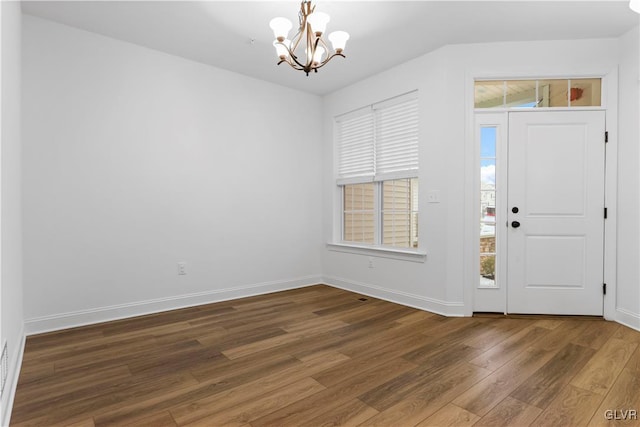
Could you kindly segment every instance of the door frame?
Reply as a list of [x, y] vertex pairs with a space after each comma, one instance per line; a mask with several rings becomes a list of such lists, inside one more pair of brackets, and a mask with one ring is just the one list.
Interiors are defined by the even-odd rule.
[[[605, 205], [608, 209], [608, 217], [604, 223], [604, 283], [607, 283], [607, 292], [604, 296], [603, 313], [605, 320], [616, 320], [616, 303], [617, 212], [617, 183], [618, 109], [618, 67], [612, 69], [573, 73], [569, 70], [559, 73], [540, 73], [525, 75], [509, 75], [468, 70], [465, 77], [466, 134], [465, 139], [465, 208], [464, 241], [469, 243], [464, 246], [464, 316], [473, 316], [475, 300], [475, 290], [477, 285], [479, 250], [477, 243], [479, 239], [479, 228], [476, 223], [479, 216], [476, 200], [479, 195], [479, 180], [477, 171], [479, 162], [479, 152], [476, 137], [476, 116], [485, 115], [493, 115], [495, 121], [499, 114], [503, 114], [502, 123], [508, 123], [508, 109], [497, 109], [475, 110], [474, 105], [474, 84], [477, 79], [500, 80], [522, 79], [598, 77], [602, 78], [602, 107], [541, 108], [536, 111], [589, 110], [606, 110], [605, 127], [609, 135], [605, 155]], [[499, 278], [505, 276], [507, 266], [503, 266], [497, 274]], [[506, 294], [498, 296], [504, 303], [502, 312], [506, 312]]]

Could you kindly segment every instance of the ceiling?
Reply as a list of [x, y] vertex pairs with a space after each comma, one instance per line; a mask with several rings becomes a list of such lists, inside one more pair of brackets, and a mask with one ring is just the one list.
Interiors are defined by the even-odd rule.
[[627, 0], [589, 1], [454, 1], [319, 1], [315, 2], [316, 10], [328, 13], [331, 17], [327, 32], [339, 29], [349, 32], [351, 37], [345, 50], [346, 59], [336, 58], [317, 73], [308, 76], [283, 64], [278, 67], [269, 22], [275, 16], [284, 16], [296, 23], [299, 1], [23, 1], [22, 12], [79, 28], [310, 93], [327, 94], [408, 60], [450, 44], [490, 42], [618, 37], [639, 23], [639, 16], [629, 9]]

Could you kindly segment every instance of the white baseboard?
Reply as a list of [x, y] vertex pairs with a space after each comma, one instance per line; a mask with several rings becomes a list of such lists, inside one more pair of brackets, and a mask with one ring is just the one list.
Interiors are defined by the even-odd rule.
[[2, 400], [2, 405], [1, 412], [2, 416], [1, 423], [2, 426], [9, 426], [16, 391], [24, 353], [25, 345], [24, 325], [19, 332], [20, 340], [17, 351], [13, 352], [14, 356], [9, 363], [8, 375], [6, 380], [4, 393]]
[[322, 275], [313, 275], [288, 280], [276, 281], [254, 284], [236, 287], [150, 300], [124, 304], [102, 307], [29, 319], [25, 320], [25, 327], [26, 335], [31, 335], [126, 318], [212, 303], [270, 293], [304, 287], [322, 283]]
[[616, 308], [616, 317], [615, 321], [626, 326], [636, 330], [640, 332], [640, 315], [621, 308]]
[[457, 317], [464, 317], [464, 302], [449, 302], [398, 291], [373, 285], [361, 283], [346, 279], [329, 276], [324, 276], [324, 283], [330, 286], [396, 303], [446, 316]]

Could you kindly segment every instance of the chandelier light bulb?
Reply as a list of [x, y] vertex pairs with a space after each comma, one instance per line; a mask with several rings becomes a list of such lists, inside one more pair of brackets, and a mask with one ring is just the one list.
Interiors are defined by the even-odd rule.
[[286, 48], [290, 48], [292, 42], [288, 39], [286, 39], [281, 42], [280, 43], [277, 39], [273, 42], [273, 46], [275, 47], [278, 57], [282, 60], [284, 60], [289, 57], [289, 50]]
[[288, 19], [281, 17], [276, 17], [270, 21], [270, 26], [274, 33], [275, 38], [280, 42], [284, 41], [287, 37], [289, 32], [292, 28], [292, 23]]
[[637, 13], [640, 13], [640, 0], [630, 0], [629, 6], [631, 10], [632, 10]]
[[325, 52], [324, 48], [320, 46], [318, 46], [315, 51], [313, 55], [313, 64], [316, 65], [320, 64], [322, 62], [322, 58]]
[[347, 32], [343, 31], [335, 31], [329, 34], [328, 38], [332, 44], [333, 48], [336, 53], [342, 53], [346, 45], [346, 43], [350, 36]]
[[311, 28], [317, 37], [320, 37], [326, 30], [327, 25], [330, 20], [330, 16], [328, 14], [321, 12], [312, 12], [307, 18], [307, 23], [311, 25]]

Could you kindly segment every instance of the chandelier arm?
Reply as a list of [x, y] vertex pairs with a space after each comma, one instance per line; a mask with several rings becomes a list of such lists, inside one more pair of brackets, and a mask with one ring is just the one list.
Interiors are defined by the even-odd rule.
[[314, 36], [311, 27], [312, 26], [307, 22], [306, 35], [306, 68], [312, 68], [313, 62], [313, 56], [314, 58], [316, 48], [314, 42]]
[[284, 46], [287, 50], [289, 54], [289, 58], [282, 59], [276, 64], [279, 65], [283, 62], [287, 62], [290, 65], [292, 65], [292, 60], [298, 65], [301, 67], [305, 66], [298, 61], [296, 56], [293, 52], [287, 45], [282, 42], [280, 42], [276, 41], [277, 44]]
[[301, 67], [300, 70], [304, 69], [305, 65], [300, 62], [297, 57], [291, 49], [287, 48], [287, 49], [289, 52], [289, 61], [287, 61], [289, 64], [293, 66], [293, 62], [294, 63]]
[[282, 59], [276, 64], [279, 65], [285, 63], [296, 70], [305, 70], [301, 66], [286, 59]]
[[317, 66], [312, 68], [317, 69], [321, 68], [325, 65], [332, 59], [337, 56], [339, 56], [345, 58], [347, 57], [344, 54], [340, 53], [334, 53], [321, 63]]
[[[304, 71], [304, 68], [294, 63], [293, 63], [287, 61], [283, 61], [285, 62], [292, 68], [299, 71]], [[281, 62], [283, 62], [282, 60]]]
[[[315, 56], [318, 45], [322, 40], [321, 37], [316, 37], [314, 42], [313, 43], [313, 48], [311, 56], [310, 64], [313, 65], [313, 59]], [[316, 68], [318, 67], [313, 67], [312, 65], [312, 68]], [[328, 50], [327, 53], [328, 55]]]
[[302, 38], [302, 27], [301, 27], [296, 34], [292, 40], [293, 40], [291, 51], [295, 51], [297, 48]]
[[[327, 55], [327, 58], [323, 61], [321, 63], [322, 65], [328, 61], [333, 55], [330, 55], [331, 50], [329, 48], [322, 37], [319, 37], [317, 41], [316, 42], [316, 47], [317, 49], [318, 42], [322, 45]], [[315, 49], [314, 52], [315, 54]]]
[[[324, 48], [326, 53], [328, 54], [331, 50], [326, 43], [322, 37], [319, 37], [318, 39], [321, 44]], [[316, 43], [316, 47], [317, 45], [319, 43]]]
[[293, 59], [293, 62], [289, 62], [291, 66], [292, 64], [292, 67], [294, 63], [300, 67], [302, 67], [299, 69], [304, 69], [305, 65], [300, 62], [295, 58], [291, 58]]

